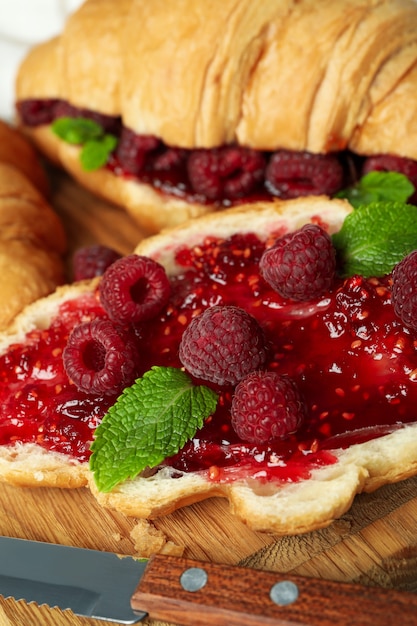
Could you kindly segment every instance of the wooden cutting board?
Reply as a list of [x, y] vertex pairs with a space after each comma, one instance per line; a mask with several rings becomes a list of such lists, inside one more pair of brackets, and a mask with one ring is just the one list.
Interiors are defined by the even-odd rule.
[[[178, 550], [186, 557], [271, 570], [340, 581], [355, 581], [363, 584], [417, 591], [417, 477], [395, 485], [386, 486], [374, 493], [357, 496], [350, 511], [326, 529], [298, 536], [280, 538], [272, 535], [252, 532], [230, 514], [226, 500], [217, 498], [181, 509], [142, 528], [136, 519], [127, 518], [115, 512], [102, 510], [87, 490], [22, 489], [0, 484], [0, 533], [4, 535], [109, 551], [129, 555], [141, 554], [138, 539], [151, 533], [158, 550]], [[68, 260], [78, 246], [99, 242], [112, 246], [122, 253], [130, 253], [144, 235], [124, 211], [99, 200], [77, 186], [60, 172], [53, 172], [52, 203], [62, 218], [69, 237]], [[70, 612], [0, 599], [0, 626], [102, 626], [103, 622], [77, 617]], [[162, 622], [148, 621], [151, 626], [162, 626]]]

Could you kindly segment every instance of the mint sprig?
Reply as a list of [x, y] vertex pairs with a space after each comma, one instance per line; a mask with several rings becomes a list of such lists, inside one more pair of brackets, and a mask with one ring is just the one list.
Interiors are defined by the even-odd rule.
[[76, 144], [83, 144], [90, 140], [96, 139], [102, 136], [104, 132], [101, 126], [94, 121], [87, 118], [81, 118], [62, 117], [55, 120], [52, 125], [52, 130], [56, 135], [67, 143]]
[[116, 147], [118, 142], [117, 138], [113, 135], [106, 133], [102, 127], [96, 122], [90, 119], [81, 117], [77, 118], [63, 117], [55, 120], [52, 125], [52, 130], [59, 138], [68, 143], [82, 146], [80, 157], [80, 161], [82, 166], [85, 171], [93, 171], [105, 165], [108, 160], [109, 155], [113, 152]]
[[90, 140], [85, 143], [81, 151], [80, 158], [82, 166], [85, 171], [92, 171], [104, 166], [107, 163], [109, 155], [117, 147], [117, 139], [114, 135], [106, 134], [104, 136], [97, 139]]
[[402, 260], [411, 251], [417, 249], [417, 207], [399, 202], [377, 202], [358, 207], [346, 217], [340, 231], [334, 234], [332, 238], [342, 265], [342, 274], [348, 276], [359, 274], [366, 277], [375, 276], [382, 276], [391, 272], [395, 264]]
[[365, 175], [356, 183], [350, 187], [337, 193], [335, 197], [347, 199], [354, 208], [364, 205], [382, 201], [406, 203], [413, 193], [415, 189], [412, 183], [404, 174], [397, 172], [392, 172], [372, 171]]
[[189, 376], [178, 368], [154, 366], [132, 385], [123, 392], [114, 405], [110, 408], [95, 432], [95, 437], [91, 447], [90, 465], [98, 489], [103, 492], [109, 492], [118, 484], [130, 478], [132, 479], [147, 467], [152, 468], [161, 463], [164, 459], [177, 453], [203, 424], [205, 419], [215, 411], [218, 398], [217, 394], [206, 386], [195, 386]]

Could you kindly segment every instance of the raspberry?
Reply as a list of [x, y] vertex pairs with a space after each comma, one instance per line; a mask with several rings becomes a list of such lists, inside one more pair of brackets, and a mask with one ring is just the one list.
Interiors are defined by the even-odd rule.
[[112, 320], [122, 323], [133, 323], [141, 322], [151, 319], [160, 312], [169, 299], [171, 288], [165, 269], [157, 262], [147, 257], [133, 254], [122, 258], [113, 263], [104, 273], [100, 282], [99, 289], [100, 299], [104, 309]]
[[92, 278], [97, 276], [101, 276], [104, 272], [112, 263], [121, 258], [121, 256], [118, 252], [111, 248], [103, 245], [97, 244], [98, 245], [86, 246], [78, 249], [74, 252], [72, 261], [73, 271], [73, 280], [76, 281]]
[[178, 168], [184, 164], [187, 156], [187, 151], [183, 149], [177, 148], [164, 148], [152, 161], [152, 166], [154, 170], [159, 171], [167, 171]]
[[296, 152], [285, 150], [280, 150], [273, 153], [267, 166], [265, 175], [267, 187], [272, 194], [285, 199], [308, 195], [333, 194], [343, 186], [343, 168], [336, 155], [313, 154], [308, 152]]
[[265, 251], [260, 260], [260, 270], [263, 277], [270, 286], [284, 298], [300, 301], [307, 301], [322, 296], [331, 286], [335, 276], [336, 264], [336, 254], [330, 236], [321, 228], [314, 224], [308, 224], [296, 231], [288, 234], [277, 240], [273, 246]]
[[406, 325], [417, 331], [417, 249], [409, 254], [393, 268], [392, 277], [391, 297], [395, 312], [405, 325]]
[[34, 126], [52, 123], [55, 117], [55, 110], [61, 101], [57, 99], [26, 99], [17, 102], [16, 107], [21, 120], [25, 126]]
[[250, 372], [260, 368], [265, 364], [267, 353], [266, 342], [263, 332], [256, 319], [240, 308], [235, 306], [213, 306], [192, 320], [183, 334], [179, 349], [180, 360], [189, 373], [197, 378], [223, 386], [234, 385]]
[[149, 135], [138, 135], [128, 128], [123, 128], [120, 138], [116, 153], [117, 158], [123, 170], [128, 173], [133, 175], [137, 175], [144, 169], [147, 157], [160, 146], [160, 142], [156, 137]]
[[[371, 171], [392, 171], [401, 173], [408, 177], [410, 181], [417, 190], [417, 161], [409, 158], [401, 157], [392, 155], [380, 154], [367, 158], [363, 164], [362, 173], [365, 174]], [[417, 192], [408, 200], [413, 203], [417, 203]]]
[[304, 420], [305, 408], [296, 384], [290, 377], [269, 371], [267, 372], [252, 372], [237, 385], [232, 399], [231, 414], [231, 422], [234, 430], [243, 441], [259, 444], [265, 444], [284, 438], [298, 430]]
[[64, 367], [69, 379], [82, 391], [97, 394], [112, 395], [121, 393], [123, 389], [133, 383], [136, 376], [137, 354], [136, 346], [133, 337], [126, 330], [116, 327], [110, 320], [96, 319], [75, 326], [70, 335], [63, 353], [63, 359]]
[[257, 151], [245, 148], [227, 146], [210, 150], [204, 149], [192, 151], [188, 160], [188, 173], [191, 185], [194, 191], [212, 201], [230, 198], [233, 199], [242, 197], [251, 193], [262, 180], [264, 175], [265, 161], [263, 155]]

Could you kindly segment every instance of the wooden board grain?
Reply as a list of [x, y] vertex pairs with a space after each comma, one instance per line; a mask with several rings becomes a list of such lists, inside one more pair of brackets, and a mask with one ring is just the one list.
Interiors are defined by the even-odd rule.
[[[233, 517], [225, 500], [218, 498], [195, 504], [154, 521], [151, 525], [162, 545], [179, 546], [185, 557], [229, 564], [240, 564], [248, 567], [341, 581], [355, 581], [363, 584], [417, 591], [417, 477], [400, 483], [384, 487], [373, 494], [362, 494], [356, 498], [350, 511], [326, 529], [299, 536], [281, 537], [253, 532]], [[100, 508], [87, 489], [66, 491], [49, 489], [22, 489], [0, 484], [0, 533], [5, 535], [111, 551], [121, 554], [138, 555], [137, 534], [141, 532], [138, 521]], [[73, 251], [79, 246], [97, 242], [112, 246], [122, 253], [130, 253], [144, 234], [124, 211], [99, 200], [77, 186], [62, 173], [54, 172], [51, 201], [62, 218], [69, 237], [68, 268]], [[100, 626], [103, 622], [74, 616], [71, 612], [25, 604], [8, 599], [0, 601], [0, 626]], [[148, 625], [162, 626], [162, 622], [147, 620]]]

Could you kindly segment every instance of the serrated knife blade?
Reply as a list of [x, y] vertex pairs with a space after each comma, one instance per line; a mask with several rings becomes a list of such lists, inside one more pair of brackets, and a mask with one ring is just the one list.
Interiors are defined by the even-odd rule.
[[63, 609], [70, 609], [77, 615], [132, 625], [142, 620], [146, 613], [135, 614], [130, 605], [130, 599], [143, 573], [147, 563], [128, 557], [120, 557], [113, 553], [6, 537], [0, 537], [0, 594], [5, 597]]
[[350, 623], [359, 626], [417, 626], [417, 595], [406, 592], [248, 569], [243, 567], [222, 565], [169, 556], [156, 555], [148, 561], [118, 556], [111, 553], [0, 536], [0, 596], [72, 610], [75, 614], [121, 624], [135, 624], [147, 616], [183, 626], [345, 626]]

